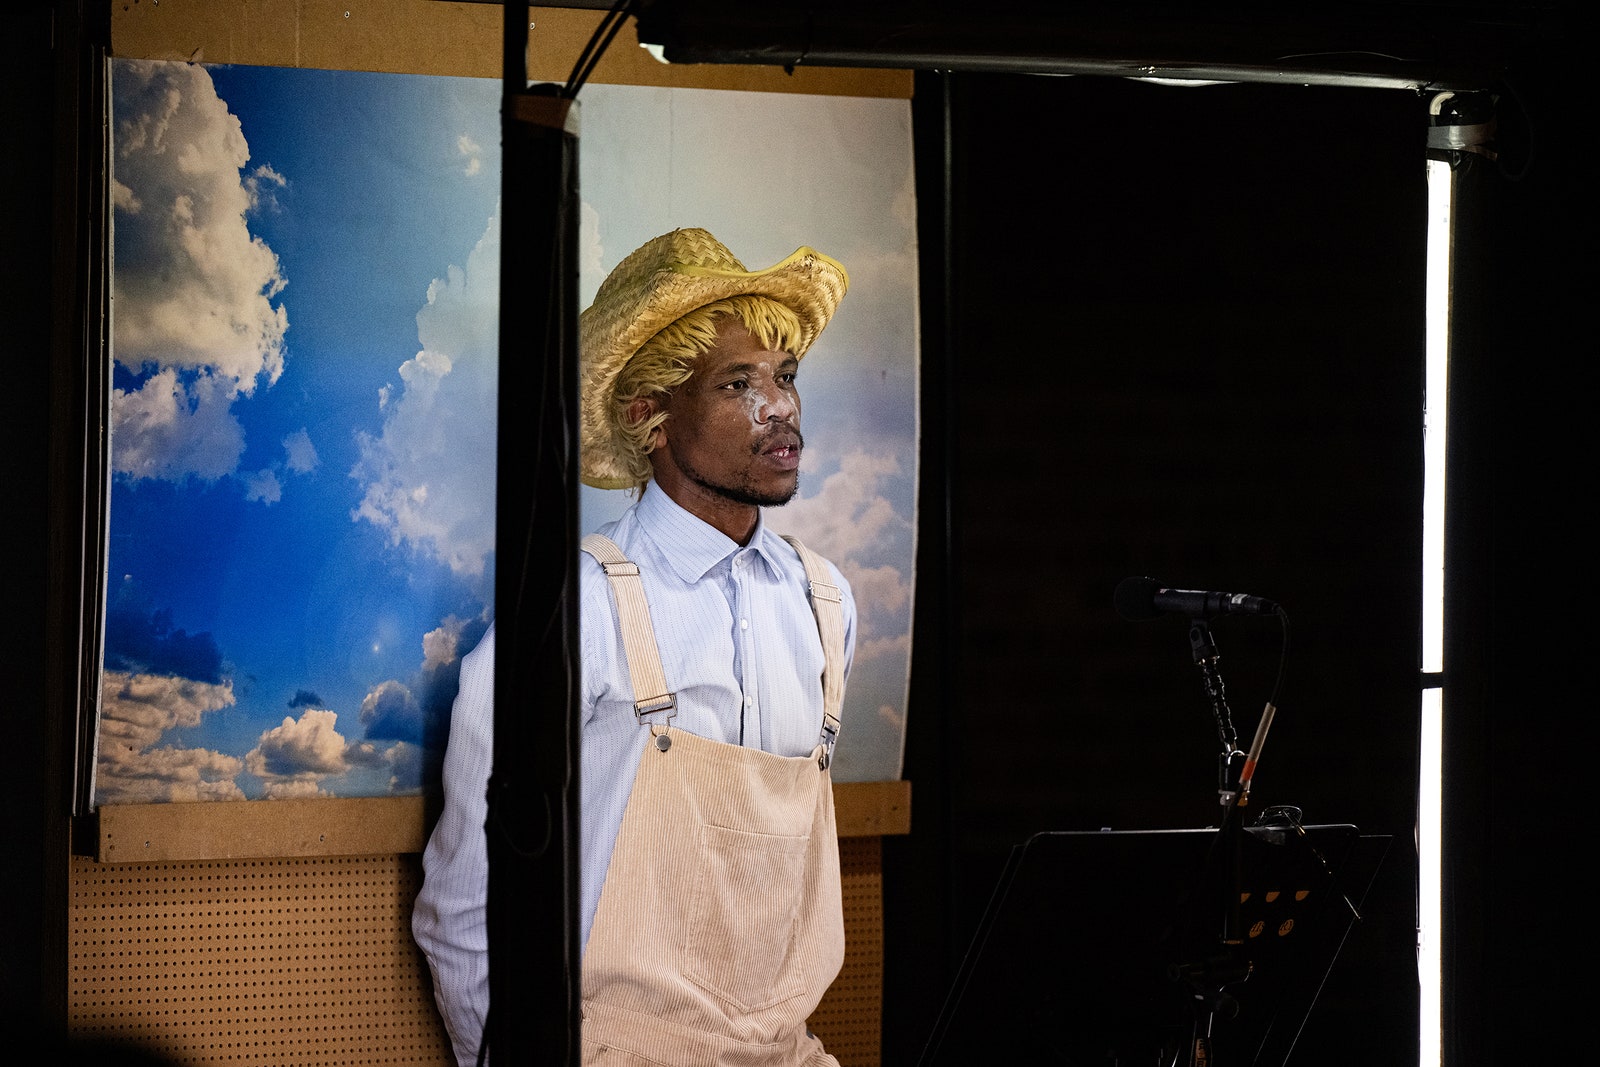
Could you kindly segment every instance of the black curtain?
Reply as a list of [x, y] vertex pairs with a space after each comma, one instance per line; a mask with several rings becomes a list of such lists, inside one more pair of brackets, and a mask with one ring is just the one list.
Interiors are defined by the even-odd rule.
[[[1100, 77], [920, 74], [915, 102], [924, 267], [924, 481], [912, 705], [905, 772], [915, 791], [913, 835], [887, 844], [886, 1063], [915, 1063], [1010, 848], [1038, 830], [1192, 829], [1216, 825], [1218, 732], [1181, 616], [1128, 623], [1112, 609], [1119, 580], [1144, 574], [1170, 586], [1257, 594], [1282, 603], [1293, 626], [1278, 710], [1255, 781], [1251, 806], [1297, 805], [1308, 822], [1348, 822], [1394, 841], [1296, 1051], [1295, 1063], [1416, 1064], [1415, 819], [1417, 789], [1426, 99], [1398, 90], [1239, 85], [1182, 88]], [[1270, 617], [1224, 617], [1211, 624], [1234, 727], [1247, 745], [1279, 673], [1284, 633]], [[1036, 959], [1018, 981], [1096, 965], [1093, 959]], [[1115, 870], [1081, 872], [1114, 887]]]

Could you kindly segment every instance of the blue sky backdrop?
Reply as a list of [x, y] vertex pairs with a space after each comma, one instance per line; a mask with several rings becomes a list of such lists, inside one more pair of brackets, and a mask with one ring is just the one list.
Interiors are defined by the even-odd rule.
[[[489, 80], [116, 60], [113, 69], [113, 373], [110, 514], [96, 803], [415, 793], [438, 762], [460, 662], [493, 615], [500, 82]], [[755, 269], [809, 243], [847, 263], [852, 292], [801, 370], [808, 444], [800, 498], [768, 519], [807, 540], [847, 571], [862, 607], [862, 635], [836, 771], [842, 780], [898, 778], [904, 731], [915, 507], [916, 293], [909, 104], [901, 101], [587, 85], [581, 98], [580, 185], [583, 198], [581, 303], [587, 305], [605, 272], [641, 242], [675, 226], [706, 226]], [[584, 490], [580, 526], [590, 530], [628, 506], [627, 493]]]

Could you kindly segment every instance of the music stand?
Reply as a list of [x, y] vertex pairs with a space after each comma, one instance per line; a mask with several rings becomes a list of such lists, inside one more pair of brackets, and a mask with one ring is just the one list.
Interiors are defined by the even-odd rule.
[[[1388, 847], [1388, 836], [1361, 835], [1349, 824], [1249, 827], [1240, 837], [1240, 944], [1223, 944], [1217, 830], [1043, 832], [1014, 847], [924, 1051], [919, 1067], [991, 1062], [1070, 1067], [1182, 1067], [1189, 1062], [1196, 1026], [1210, 1026], [1209, 1061], [1219, 1067], [1278, 1067], [1286, 1062]], [[1195, 990], [1214, 980], [1226, 989], [1220, 1005], [1198, 1010]]]

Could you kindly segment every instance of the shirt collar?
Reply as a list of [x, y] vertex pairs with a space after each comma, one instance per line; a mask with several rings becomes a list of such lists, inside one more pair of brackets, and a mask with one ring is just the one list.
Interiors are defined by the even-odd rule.
[[647, 486], [636, 506], [636, 516], [642, 528], [655, 542], [679, 579], [687, 583], [695, 582], [724, 560], [746, 547], [761, 557], [769, 568], [776, 569], [762, 510], [758, 509], [757, 521], [748, 546], [742, 546], [682, 507], [652, 481]]

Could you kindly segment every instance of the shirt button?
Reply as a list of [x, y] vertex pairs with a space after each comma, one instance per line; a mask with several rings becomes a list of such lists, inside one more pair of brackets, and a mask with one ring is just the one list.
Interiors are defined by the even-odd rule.
[[748, 619], [740, 619], [740, 625], [742, 630], [748, 630], [749, 626]]

